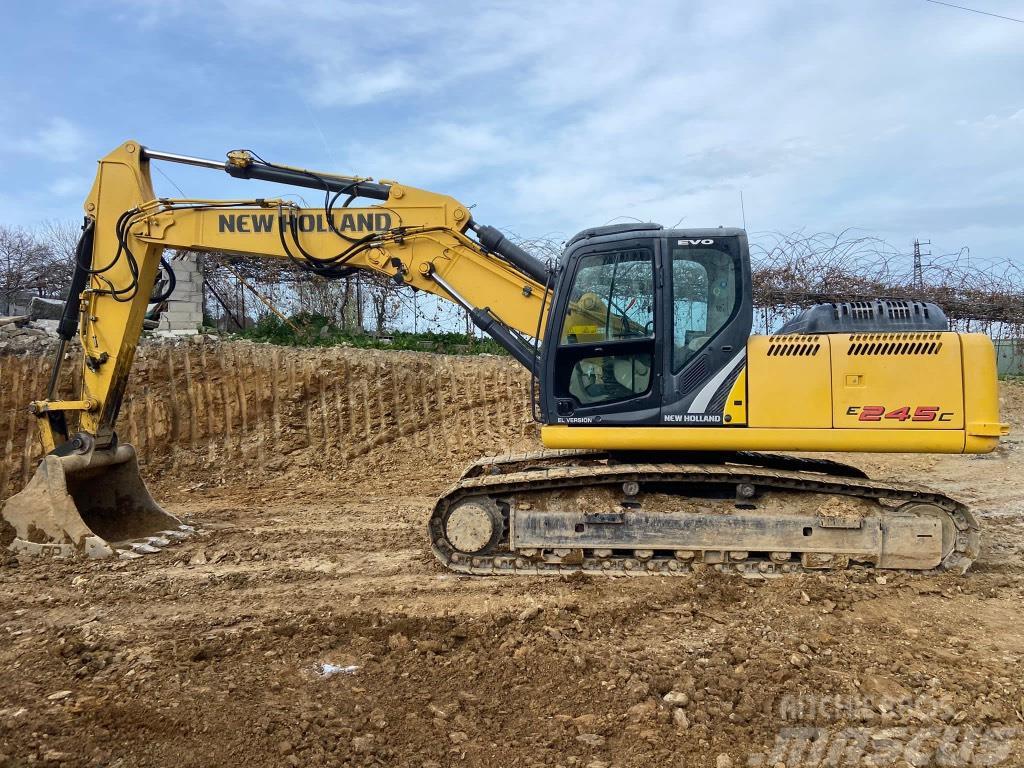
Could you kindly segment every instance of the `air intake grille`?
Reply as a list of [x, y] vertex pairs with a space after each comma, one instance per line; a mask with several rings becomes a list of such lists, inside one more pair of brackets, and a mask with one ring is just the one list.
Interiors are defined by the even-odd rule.
[[768, 356], [813, 356], [817, 355], [821, 347], [818, 336], [778, 336], [769, 338]]
[[708, 367], [708, 359], [706, 354], [703, 354], [692, 362], [683, 375], [680, 385], [682, 392], [688, 392], [706, 376]]
[[[893, 300], [889, 299], [881, 302], [885, 307], [889, 318], [902, 321], [910, 321], [913, 315], [909, 301], [902, 300]], [[927, 317], [927, 312], [925, 309], [925, 314]]]
[[850, 345], [847, 351], [848, 356], [866, 356], [870, 355], [891, 356], [916, 355], [937, 355], [942, 347], [941, 334], [937, 333], [922, 333], [920, 334], [854, 334], [849, 337]]
[[[872, 320], [875, 316], [874, 302], [858, 301], [852, 301], [848, 303], [850, 317], [856, 320]], [[835, 318], [838, 320], [840, 316], [838, 305], [835, 308]]]

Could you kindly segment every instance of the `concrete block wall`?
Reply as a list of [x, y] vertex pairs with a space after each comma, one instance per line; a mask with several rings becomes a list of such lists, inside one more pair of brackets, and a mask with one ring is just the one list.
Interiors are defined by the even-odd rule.
[[181, 258], [175, 258], [171, 263], [177, 280], [174, 292], [167, 303], [168, 308], [161, 316], [158, 331], [184, 335], [198, 332], [203, 320], [203, 295], [202, 278], [197, 257], [191, 254]]
[[1013, 375], [1018, 376], [1024, 374], [1024, 339], [1003, 339], [994, 342], [996, 347], [998, 371], [1000, 375]]

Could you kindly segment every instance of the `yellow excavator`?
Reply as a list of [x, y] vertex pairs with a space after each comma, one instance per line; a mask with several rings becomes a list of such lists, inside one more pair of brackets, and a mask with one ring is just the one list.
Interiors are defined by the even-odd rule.
[[[473, 216], [469, 207], [450, 197], [388, 181], [335, 175], [267, 162], [250, 150], [231, 151], [224, 162], [155, 151], [130, 140], [102, 159], [85, 207], [85, 223], [59, 334], [61, 342], [46, 397], [30, 404], [46, 454], [31, 482], [3, 505], [0, 546], [50, 555], [134, 556], [188, 535], [189, 529], [155, 503], [142, 482], [133, 448], [117, 441], [116, 424], [148, 303], [167, 298], [151, 295], [165, 248], [223, 252], [291, 260], [316, 275], [336, 279], [364, 269], [454, 302], [531, 373], [533, 404], [545, 451], [479, 460], [437, 501], [427, 525], [431, 548], [445, 567], [468, 574], [530, 573], [681, 574], [703, 566], [752, 576], [849, 567], [965, 571], [979, 551], [979, 527], [968, 509], [956, 500], [917, 485], [869, 480], [861, 470], [834, 461], [793, 456], [791, 452], [987, 453], [1009, 429], [999, 419], [994, 345], [985, 335], [950, 332], [941, 308], [922, 301], [886, 299], [837, 302], [810, 307], [774, 335], [752, 335], [751, 269], [746, 233], [739, 229], [666, 229], [656, 224], [630, 223], [587, 229], [570, 239], [557, 262], [543, 262]], [[324, 192], [323, 208], [300, 207], [288, 199], [157, 199], [151, 186], [150, 163], [159, 161], [205, 167], [232, 175]], [[64, 400], [57, 391], [64, 346], [77, 335], [82, 345], [81, 391]]]

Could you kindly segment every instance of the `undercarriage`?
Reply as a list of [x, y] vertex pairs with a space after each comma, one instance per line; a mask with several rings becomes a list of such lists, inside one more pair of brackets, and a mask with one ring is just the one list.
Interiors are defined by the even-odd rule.
[[738, 453], [650, 456], [578, 451], [544, 451], [477, 460], [437, 502], [429, 523], [432, 550], [449, 569], [466, 574], [598, 573], [612, 575], [680, 575], [704, 568], [755, 576], [858, 567], [922, 571], [966, 571], [979, 552], [979, 527], [965, 505], [924, 487], [870, 480], [859, 469], [832, 461], [770, 454]]

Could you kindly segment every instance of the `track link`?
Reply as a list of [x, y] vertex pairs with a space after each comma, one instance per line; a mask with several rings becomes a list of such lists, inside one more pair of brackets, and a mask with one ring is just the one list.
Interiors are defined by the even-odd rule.
[[[951, 543], [937, 567], [923, 570], [965, 572], [979, 551], [979, 526], [966, 506], [942, 494], [916, 485], [869, 480], [859, 469], [831, 461], [770, 454], [740, 453], [695, 456], [697, 463], [679, 460], [656, 462], [632, 461], [607, 452], [559, 450], [482, 458], [468, 467], [461, 478], [436, 503], [428, 526], [432, 550], [443, 565], [456, 572], [475, 575], [524, 574], [682, 575], [706, 568], [756, 577], [844, 568], [852, 565], [878, 565], [843, 551], [813, 555], [779, 552], [749, 553], [741, 546], [668, 552], [649, 549], [525, 548], [513, 552], [509, 544], [510, 508], [525, 495], [539, 492], [578, 493], [598, 488], [624, 488], [673, 487], [680, 498], [687, 498], [687, 489], [737, 489], [737, 508], [744, 488], [765, 492], [806, 494], [815, 499], [871, 500], [888, 508], [913, 503], [932, 505], [951, 534]], [[485, 548], [474, 552], [461, 551], [447, 538], [446, 517], [458, 504], [472, 499], [501, 511], [504, 529]]]

